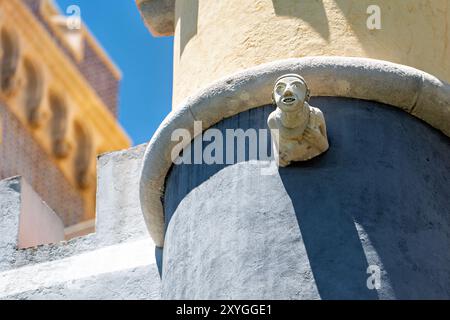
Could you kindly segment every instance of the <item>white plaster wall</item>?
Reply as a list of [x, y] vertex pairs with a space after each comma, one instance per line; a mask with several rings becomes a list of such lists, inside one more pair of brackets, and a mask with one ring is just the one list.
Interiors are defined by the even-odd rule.
[[0, 272], [10, 269], [15, 261], [14, 252], [17, 246], [18, 233], [20, 213], [20, 180], [19, 176], [14, 178], [7, 179], [0, 181], [0, 258]]
[[24, 179], [21, 179], [21, 206], [19, 230], [18, 247], [21, 248], [27, 248], [36, 246], [42, 244], [56, 243], [64, 240], [64, 225], [62, 221], [54, 211], [50, 208], [47, 205]]
[[140, 168], [145, 146], [140, 146], [128, 150], [104, 155], [98, 159], [98, 183], [99, 189], [97, 203], [97, 233], [52, 245], [45, 245], [30, 249], [20, 250], [16, 249], [17, 235], [10, 231], [11, 227], [18, 226], [19, 211], [17, 188], [13, 181], [0, 182], [0, 254], [0, 299], [160, 299], [160, 280], [154, 257], [154, 245], [147, 232], [137, 199]]

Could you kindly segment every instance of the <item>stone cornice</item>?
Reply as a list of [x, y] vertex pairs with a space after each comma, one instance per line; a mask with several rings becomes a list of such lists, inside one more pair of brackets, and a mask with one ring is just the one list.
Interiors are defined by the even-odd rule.
[[194, 121], [202, 121], [204, 130], [226, 118], [247, 110], [272, 103], [271, 93], [275, 79], [284, 73], [296, 73], [304, 76], [311, 90], [312, 96], [333, 96], [375, 101], [396, 107], [426, 122], [450, 137], [450, 85], [425, 72], [406, 66], [383, 61], [364, 58], [332, 57], [307, 57], [277, 61], [245, 70], [220, 80], [187, 99], [166, 117], [152, 138], [145, 153], [140, 183], [140, 194], [141, 206], [148, 229], [157, 246], [162, 247], [164, 243], [164, 210], [161, 200], [164, 190], [165, 178], [172, 164], [171, 151], [178, 141], [171, 141], [171, 135], [174, 130], [180, 128], [187, 129], [194, 138]]
[[[89, 44], [101, 60], [108, 68], [112, 73], [117, 80], [121, 79], [122, 75], [121, 71], [109, 56], [86, 25], [82, 24], [81, 29], [82, 36]], [[55, 16], [62, 15], [58, 7], [53, 0], [47, 0], [42, 2], [40, 10], [43, 17], [48, 25], [58, 37], [62, 43], [69, 51], [73, 52], [73, 48], [68, 44], [66, 37], [61, 31], [55, 24], [52, 20]], [[82, 57], [78, 57], [74, 54], [78, 60]]]
[[137, 5], [148, 28], [153, 36], [170, 36], [174, 34], [175, 18], [175, 0], [136, 0]]

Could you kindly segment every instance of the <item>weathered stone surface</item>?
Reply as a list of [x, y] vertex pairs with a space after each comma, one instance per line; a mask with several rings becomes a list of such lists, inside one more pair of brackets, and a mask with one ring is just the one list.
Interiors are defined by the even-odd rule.
[[168, 36], [173, 35], [175, 26], [175, 0], [135, 0], [146, 24], [153, 36]]
[[203, 122], [204, 130], [224, 119], [247, 110], [271, 103], [271, 96], [273, 84], [280, 75], [287, 73], [295, 73], [303, 75], [311, 90], [311, 96], [332, 96], [354, 98], [379, 102], [399, 108], [425, 121], [450, 137], [450, 85], [422, 71], [409, 67], [384, 61], [362, 58], [332, 57], [309, 57], [304, 58], [281, 60], [248, 69], [218, 81], [183, 102], [179, 108], [169, 114], [150, 141], [145, 154], [140, 187], [141, 206], [151, 235], [157, 246], [164, 246], [163, 208], [160, 198], [164, 187], [165, 177], [172, 164], [171, 151], [175, 143], [169, 140], [174, 128], [186, 128], [192, 133], [195, 120]]
[[[450, 214], [450, 139], [425, 123], [397, 109], [379, 103], [343, 98], [313, 98], [311, 103], [318, 106], [326, 116], [330, 143], [329, 151], [311, 161], [294, 163], [288, 167], [279, 169], [275, 175], [261, 175], [262, 163], [243, 162], [233, 165], [178, 165], [173, 167], [168, 177], [165, 196], [166, 232], [163, 262], [163, 298], [208, 299], [222, 298], [247, 299], [413, 299], [450, 299]], [[266, 128], [265, 118], [274, 107], [267, 106], [244, 112], [214, 126], [223, 132], [227, 128]], [[367, 283], [369, 265], [380, 268], [381, 286], [378, 290], [368, 290]]]

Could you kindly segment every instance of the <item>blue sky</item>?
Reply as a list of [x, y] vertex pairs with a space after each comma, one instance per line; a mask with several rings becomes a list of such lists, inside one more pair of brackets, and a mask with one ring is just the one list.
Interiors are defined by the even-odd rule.
[[83, 20], [123, 73], [120, 90], [119, 120], [133, 141], [134, 146], [148, 141], [161, 122], [171, 110], [172, 90], [172, 71], [173, 37], [153, 38], [145, 27], [134, 0], [57, 0], [56, 2], [64, 13], [69, 5], [78, 5], [81, 10], [81, 15]]

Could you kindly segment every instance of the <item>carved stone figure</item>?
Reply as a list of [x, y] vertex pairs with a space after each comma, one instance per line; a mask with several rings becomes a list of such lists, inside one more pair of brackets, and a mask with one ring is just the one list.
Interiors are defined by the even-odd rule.
[[325, 119], [320, 109], [310, 106], [308, 102], [309, 101], [310, 91], [303, 77], [296, 74], [287, 74], [277, 78], [273, 92], [273, 100], [277, 107], [275, 111], [270, 114], [268, 120], [268, 125], [271, 131], [280, 166], [287, 166], [293, 161], [304, 161], [309, 160], [317, 156], [326, 151], [329, 147], [327, 136]]

